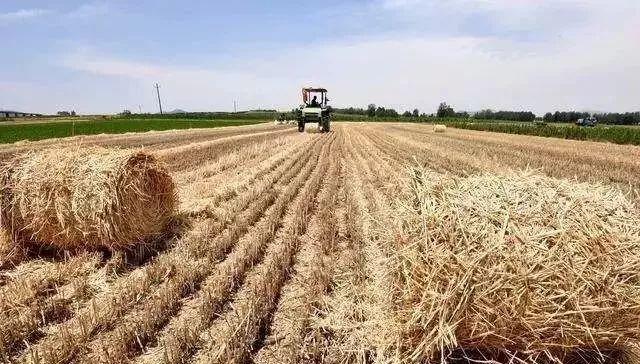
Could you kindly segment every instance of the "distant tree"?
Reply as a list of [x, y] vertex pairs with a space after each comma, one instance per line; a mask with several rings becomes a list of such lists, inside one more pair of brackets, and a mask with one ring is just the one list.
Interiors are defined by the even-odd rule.
[[370, 117], [375, 117], [376, 115], [376, 105], [374, 104], [369, 104], [367, 108], [367, 116]]
[[73, 110], [70, 112], [70, 116], [76, 116], [76, 114], [75, 110]]
[[556, 111], [552, 114], [548, 112], [545, 116], [545, 121], [549, 122], [570, 123], [574, 123], [579, 119], [583, 119], [592, 116], [596, 118], [598, 122], [604, 124], [627, 125], [636, 125], [640, 123], [640, 112], [610, 113], [596, 113], [592, 115], [587, 112], [565, 111]]
[[543, 121], [546, 123], [554, 122], [554, 115], [551, 113], [549, 112], [545, 114], [543, 118]]
[[445, 103], [447, 102], [444, 102], [440, 103], [436, 116], [440, 118], [447, 117], [454, 117], [455, 113], [454, 109], [450, 106]]
[[477, 119], [488, 120], [503, 120], [518, 121], [529, 122], [534, 121], [536, 117], [535, 114], [529, 111], [494, 111], [490, 109], [486, 109], [476, 113], [473, 117]]
[[349, 107], [347, 108], [335, 108], [333, 109], [336, 113], [352, 115], [367, 115], [367, 110], [360, 108]]
[[57, 114], [57, 116], [67, 117], [71, 115], [70, 112], [66, 111], [58, 111]]
[[406, 111], [401, 115], [404, 117], [412, 117], [413, 115], [410, 111]]
[[130, 110], [126, 109], [122, 111], [121, 115], [126, 116], [128, 116], [132, 114]]
[[568, 111], [566, 112], [555, 111], [553, 114], [549, 113], [545, 114], [544, 120], [548, 122], [567, 123], [573, 123], [582, 118], [587, 118], [591, 116], [589, 113], [585, 112]]
[[461, 111], [463, 112], [456, 112], [455, 115], [456, 118], [462, 118], [466, 119], [469, 118], [469, 113], [465, 111]]
[[415, 117], [419, 117], [420, 114], [418, 109], [414, 109], [412, 113], [412, 116]]

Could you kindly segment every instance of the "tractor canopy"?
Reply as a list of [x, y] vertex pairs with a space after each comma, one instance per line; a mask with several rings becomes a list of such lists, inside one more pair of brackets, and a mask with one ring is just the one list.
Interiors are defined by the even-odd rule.
[[328, 100], [326, 96], [327, 92], [327, 89], [323, 88], [306, 87], [302, 89], [302, 98], [305, 105], [310, 105], [310, 103], [312, 99], [312, 94], [319, 94], [320, 98], [319, 103], [322, 106], [326, 106]]
[[310, 88], [303, 88], [303, 93], [304, 91], [311, 92], [317, 92], [321, 93], [322, 92], [326, 93], [327, 91], [327, 89], [323, 88], [312, 88], [308, 87]]

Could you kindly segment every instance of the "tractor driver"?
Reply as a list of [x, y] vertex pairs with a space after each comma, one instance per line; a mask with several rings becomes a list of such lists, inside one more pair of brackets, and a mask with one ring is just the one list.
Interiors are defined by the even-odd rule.
[[319, 104], [317, 100], [317, 96], [314, 95], [310, 105], [312, 107], [319, 107]]

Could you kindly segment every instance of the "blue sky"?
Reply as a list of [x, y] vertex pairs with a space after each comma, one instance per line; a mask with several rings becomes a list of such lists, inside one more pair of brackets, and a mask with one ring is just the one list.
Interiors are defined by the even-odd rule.
[[481, 108], [531, 110], [537, 113], [558, 109], [627, 111], [640, 110], [640, 2], [636, 0], [597, 1], [593, 0], [395, 0], [303, 2], [285, 1], [102, 1], [70, 0], [46, 1], [3, 0], [0, 4], [0, 33], [3, 49], [0, 59], [0, 108], [48, 113], [71, 108], [81, 113], [116, 113], [125, 108], [155, 112], [152, 84], [159, 81], [166, 107], [198, 111], [231, 109], [235, 99], [242, 108], [268, 108], [289, 109], [298, 104], [300, 86], [319, 85], [329, 88], [335, 106], [363, 106], [371, 102], [404, 110], [416, 107], [430, 113], [445, 99], [458, 109], [477, 110]]

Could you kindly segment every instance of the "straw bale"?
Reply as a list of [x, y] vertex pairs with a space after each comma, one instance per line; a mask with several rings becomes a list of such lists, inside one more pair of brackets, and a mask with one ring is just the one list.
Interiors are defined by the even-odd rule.
[[434, 126], [434, 132], [439, 133], [444, 133], [446, 130], [446, 125], [437, 124], [435, 125]]
[[174, 183], [165, 169], [152, 155], [123, 149], [109, 149], [97, 147], [66, 147], [26, 153], [13, 159], [2, 167], [0, 190], [0, 226], [10, 233], [13, 241], [18, 243], [47, 245], [62, 249], [127, 248], [146, 242], [162, 234], [174, 211], [176, 196]]

